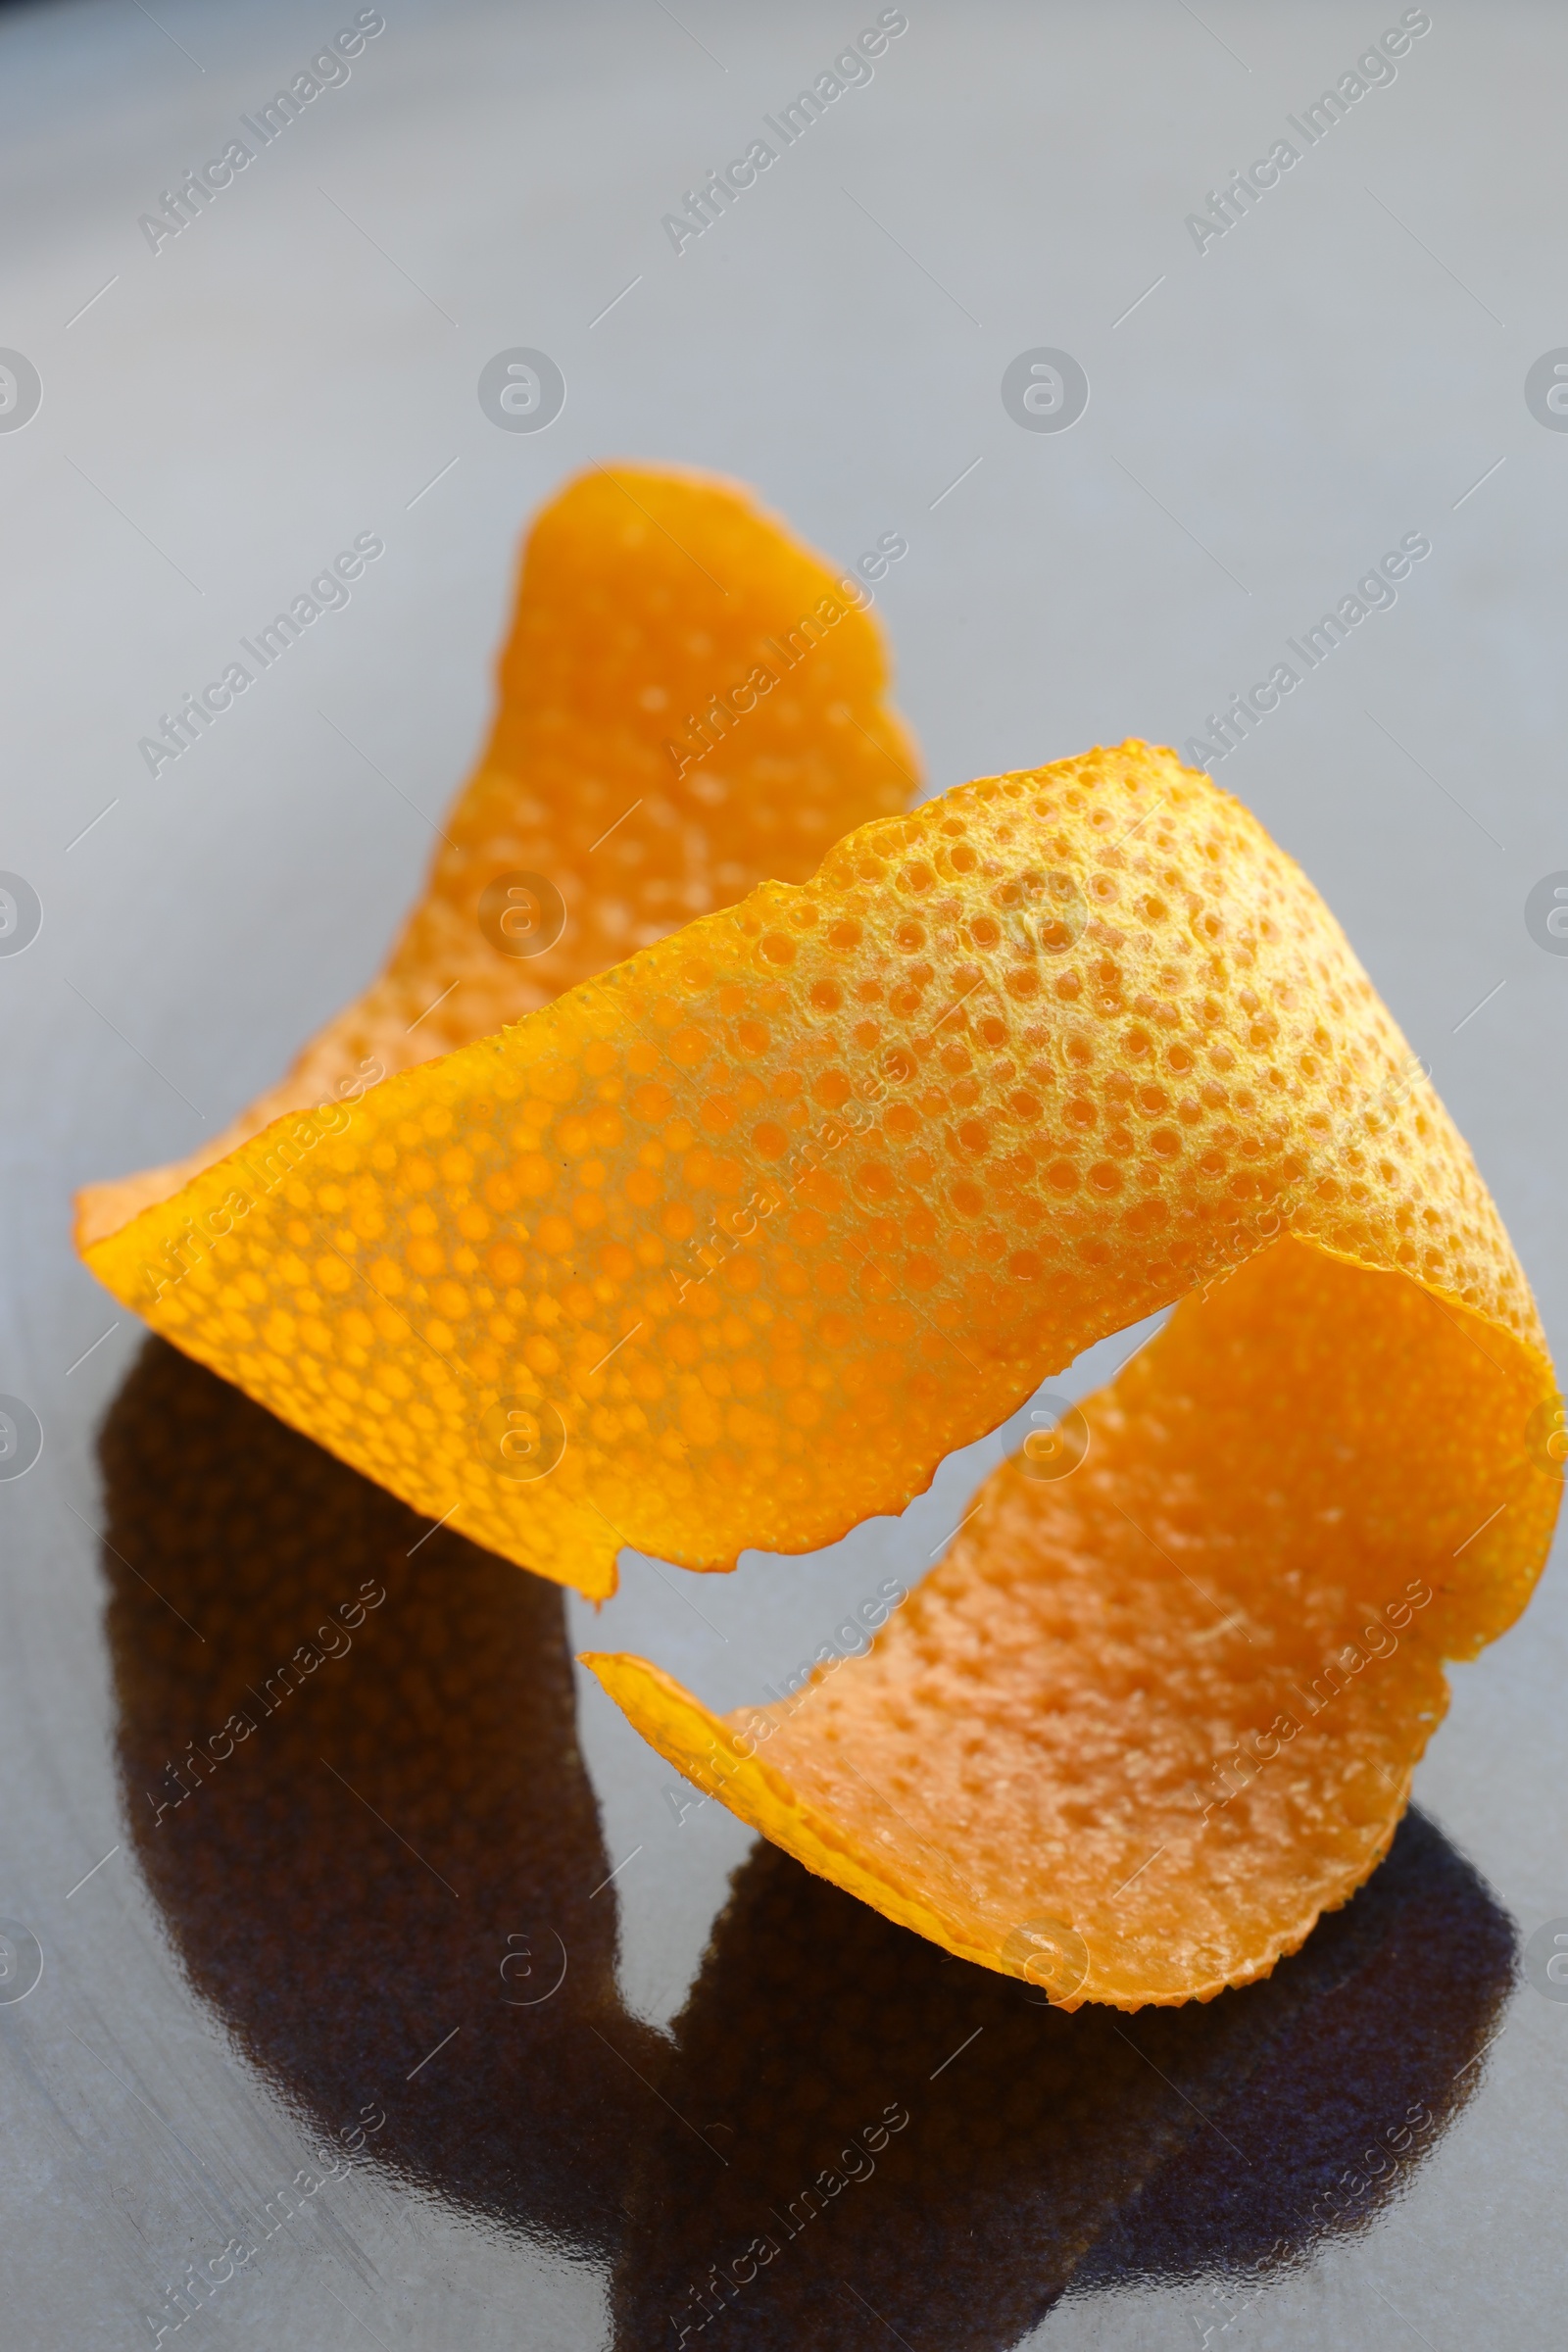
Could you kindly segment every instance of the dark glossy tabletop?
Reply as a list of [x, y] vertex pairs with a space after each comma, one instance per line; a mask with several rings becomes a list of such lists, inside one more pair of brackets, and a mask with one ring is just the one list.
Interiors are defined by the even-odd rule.
[[[70, 0], [0, 11], [0, 473], [8, 687], [0, 873], [26, 882], [0, 947], [5, 1239], [0, 1392], [35, 1416], [42, 1453], [0, 1485], [0, 2342], [21, 2352], [193, 2342], [566, 2352], [672, 2347], [1418, 2347], [1559, 2341], [1568, 1994], [1546, 1972], [1568, 1915], [1564, 1594], [1552, 1569], [1522, 1624], [1465, 1668], [1388, 1863], [1265, 1984], [1180, 2011], [1063, 2013], [883, 1922], [678, 1784], [572, 1660], [585, 1645], [644, 1652], [722, 1707], [758, 1699], [884, 1579], [920, 1576], [1028, 1416], [946, 1462], [926, 1496], [818, 1554], [701, 1580], [633, 1555], [601, 1612], [423, 1521], [135, 1325], [72, 1254], [72, 1188], [185, 1151], [258, 1090], [377, 963], [481, 733], [518, 531], [551, 489], [596, 457], [683, 462], [732, 472], [846, 564], [892, 531], [909, 546], [877, 594], [933, 788], [1128, 736], [1218, 747], [1214, 720], [1408, 533], [1432, 551], [1215, 768], [1318, 883], [1475, 1149], [1560, 1348], [1568, 1338], [1562, 1208], [1568, 949], [1545, 920], [1568, 863], [1559, 718], [1564, 469], [1558, 108], [1568, 25], [1545, 6], [1265, 10], [1247, 3], [919, 7], [756, 185], [679, 252], [662, 220], [880, 13], [648, 0], [572, 10], [388, 4], [343, 73], [309, 66], [356, 9]], [[222, 723], [152, 776], [137, 744], [359, 530], [380, 532], [386, 558]], [[299, 74], [318, 87], [176, 235], [142, 222]], [[486, 365], [518, 349], [550, 355], [565, 404], [539, 431], [503, 430]], [[1088, 406], [1052, 432], [1010, 388], [1040, 352], [1072, 356]], [[1244, 207], [1223, 188], [1283, 140], [1300, 152]], [[1128, 1350], [1124, 1334], [1072, 1369], [1081, 1394]], [[307, 1642], [320, 1661], [301, 1689], [278, 1671]]]

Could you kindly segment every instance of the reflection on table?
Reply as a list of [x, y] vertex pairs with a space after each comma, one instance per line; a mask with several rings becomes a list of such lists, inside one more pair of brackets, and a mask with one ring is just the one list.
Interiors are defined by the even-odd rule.
[[1265, 1983], [1180, 2010], [1059, 2013], [1027, 1986], [955, 1961], [760, 1845], [742, 1866], [685, 2008], [666, 2036], [624, 2012], [614, 1984], [615, 1891], [576, 1732], [562, 1592], [424, 1521], [191, 1362], [155, 1341], [135, 1365], [103, 1430], [109, 1626], [120, 1710], [120, 1757], [134, 1846], [193, 1982], [293, 2106], [336, 2140], [384, 2116], [364, 2151], [475, 2215], [612, 2264], [617, 2345], [731, 2344], [755, 2352], [907, 2344], [915, 2352], [1003, 2352], [1069, 2290], [1214, 2276], [1219, 2320], [1330, 2232], [1363, 2230], [1407, 2180], [1473, 2088], [1514, 1968], [1512, 1925], [1437, 1829], [1412, 1813], [1375, 1879]]

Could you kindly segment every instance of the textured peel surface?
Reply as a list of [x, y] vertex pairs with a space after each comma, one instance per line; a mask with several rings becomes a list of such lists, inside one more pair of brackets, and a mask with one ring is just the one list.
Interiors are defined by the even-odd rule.
[[499, 1033], [377, 1086], [331, 1117], [278, 1124], [86, 1253], [108, 1286], [174, 1341], [408, 1500], [521, 1563], [597, 1595], [611, 1591], [622, 1543], [695, 1568], [728, 1568], [744, 1545], [800, 1552], [908, 1501], [948, 1452], [995, 1426], [1084, 1347], [1254, 1256], [1282, 1228], [1367, 1267], [1402, 1269], [1540, 1364], [1536, 1313], [1498, 1219], [1459, 1139], [1315, 893], [1244, 809], [1166, 753], [1138, 744], [978, 784], [848, 836], [805, 885], [768, 883]]
[[1116, 1382], [1084, 1404], [1089, 1451], [1069, 1477], [1034, 1480], [1027, 1452], [996, 1471], [956, 1543], [861, 1658], [823, 1668], [794, 1699], [719, 1718], [641, 1659], [589, 1660], [637, 1728], [690, 1778], [812, 1869], [963, 1957], [1039, 1984], [1063, 2005], [1175, 2003], [1268, 1974], [1383, 1858], [1407, 1800], [1412, 1769], [1448, 1703], [1443, 1658], [1469, 1656], [1522, 1608], [1545, 1549], [1560, 1490], [1527, 1449], [1542, 1380], [1524, 1351], [1405, 1281], [1282, 1240], [1176, 1316]]
[[806, 884], [767, 883], [502, 1031], [375, 1087], [327, 1121], [278, 1124], [86, 1253], [107, 1284], [184, 1348], [429, 1515], [592, 1596], [611, 1592], [621, 1543], [699, 1568], [727, 1568], [745, 1544], [799, 1552], [909, 1499], [948, 1451], [994, 1427], [1088, 1345], [1177, 1299], [1170, 1325], [1083, 1414], [1087, 1449], [1038, 1448], [996, 1474], [951, 1554], [859, 1661], [820, 1673], [804, 1702], [721, 1719], [641, 1659], [591, 1660], [634, 1724], [679, 1768], [812, 1869], [959, 1955], [1042, 1985], [1059, 2002], [1173, 2003], [1267, 1973], [1385, 1852], [1446, 1691], [1442, 1670], [1512, 1623], [1540, 1571], [1561, 1490], [1543, 1428], [1555, 1395], [1529, 1288], [1467, 1151], [1320, 899], [1246, 810], [1168, 753], [1134, 744], [974, 785], [848, 836]]
[[[1523, 1275], [1465, 1147], [1314, 892], [1246, 814], [1165, 755], [1135, 747], [966, 791], [843, 846], [823, 870], [868, 880], [872, 849], [901, 841], [892, 879], [912, 908], [890, 932], [910, 960], [950, 951], [936, 986], [966, 1019], [954, 1048], [906, 1027], [897, 1049], [916, 1064], [875, 1141], [920, 1110], [908, 1156], [850, 1160], [829, 1212], [861, 1193], [859, 1247], [912, 1302], [908, 1195], [922, 1182], [951, 1261], [920, 1297], [971, 1369], [964, 1393], [1016, 1403], [1021, 1366], [1041, 1372], [1174, 1296], [1189, 1295], [1164, 1332], [1082, 1413], [1085, 1449], [1026, 1454], [995, 1474], [953, 1550], [862, 1660], [823, 1666], [805, 1698], [720, 1719], [645, 1661], [603, 1655], [589, 1661], [635, 1724], [679, 1769], [809, 1867], [964, 1957], [1043, 1984], [1065, 2004], [1177, 2002], [1268, 1973], [1382, 1858], [1407, 1800], [1412, 1769], [1448, 1701], [1443, 1660], [1468, 1657], [1515, 1620], [1543, 1565], [1562, 1490], [1554, 1382]], [[852, 1436], [865, 1448], [917, 1432], [921, 1396], [888, 1349], [868, 1377]], [[1008, 908], [1034, 895], [1043, 958], [985, 969], [987, 913], [961, 907], [974, 854], [1006, 945]], [[1034, 866], [1008, 862], [1014, 820], [1027, 815]]]
[[[905, 806], [917, 790], [918, 754], [885, 700], [888, 662], [859, 582], [843, 583], [740, 485], [695, 472], [619, 466], [581, 474], [540, 512], [525, 542], [512, 631], [499, 661], [497, 716], [483, 757], [440, 827], [444, 842], [383, 973], [301, 1051], [287, 1076], [185, 1160], [84, 1190], [78, 1200], [78, 1240], [100, 1240], [282, 1117], [492, 1033], [694, 917], [733, 903], [764, 877], [804, 880], [841, 832]], [[548, 885], [506, 902], [505, 879], [513, 875]]]

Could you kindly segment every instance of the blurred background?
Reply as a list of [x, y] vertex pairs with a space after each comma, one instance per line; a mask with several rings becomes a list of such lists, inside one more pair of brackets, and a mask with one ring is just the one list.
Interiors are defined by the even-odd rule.
[[[1559, 717], [1568, 424], [1560, 115], [1568, 24], [1527, 0], [1063, 4], [597, 0], [581, 7], [69, 0], [0, 11], [0, 488], [7, 689], [0, 853], [5, 1217], [0, 1388], [36, 1417], [41, 1458], [0, 1486], [0, 2040], [7, 2076], [8, 2343], [111, 2347], [198, 2325], [274, 2346], [677, 2343], [679, 2325], [634, 2316], [648, 2197], [627, 2187], [630, 2240], [531, 2189], [476, 2187], [452, 2151], [496, 2129], [476, 2028], [450, 2131], [326, 2188], [220, 2284], [188, 2289], [330, 2131], [392, 2101], [368, 2020], [434, 1949], [423, 1914], [333, 1923], [236, 1862], [203, 1887], [199, 1922], [137, 1851], [120, 1785], [149, 1716], [172, 1756], [207, 1724], [104, 1601], [158, 1499], [123, 1485], [177, 1403], [125, 1386], [142, 1339], [70, 1251], [72, 1188], [184, 1152], [280, 1072], [300, 1041], [367, 980], [419, 885], [437, 818], [482, 739], [519, 533], [566, 475], [603, 458], [686, 463], [734, 474], [841, 564], [893, 531], [908, 542], [877, 595], [931, 789], [1136, 735], [1183, 748], [1251, 808], [1323, 892], [1476, 1151], [1560, 1349], [1568, 1343], [1563, 1056], [1568, 940], [1547, 924], [1568, 858]], [[1563, 1584], [1550, 1570], [1525, 1623], [1469, 1668], [1416, 1788], [1463, 1893], [1395, 1920], [1399, 2015], [1273, 2108], [1265, 2171], [1396, 2041], [1446, 2072], [1452, 2122], [1349, 2231], [1204, 2237], [1142, 2275], [1135, 2240], [1097, 2278], [1073, 2266], [1116, 2200], [1029, 2286], [1029, 2263], [1067, 2195], [1054, 2172], [990, 2265], [1019, 2291], [904, 2315], [801, 2319], [795, 2341], [1132, 2345], [1529, 2341], [1551, 2328], [1568, 2018], [1538, 1965], [1516, 1986], [1475, 1921], [1511, 1919], [1528, 1957], [1566, 1921]], [[717, 1805], [684, 1813], [666, 1771], [588, 1684], [571, 1724], [564, 1645], [551, 1669], [587, 1845], [617, 1873], [599, 1965], [614, 2055], [641, 2080], [682, 2007], [748, 1836]], [[1007, 1441], [1004, 1432], [947, 1463], [929, 1496], [814, 1558], [703, 1581], [635, 1559], [601, 1616], [573, 1599], [549, 1641], [646, 1651], [721, 1706], [758, 1697], [884, 1577], [921, 1574]], [[386, 553], [196, 744], [153, 773], [140, 747], [357, 533]], [[192, 1592], [270, 1591], [258, 1490], [214, 1488], [206, 1456]], [[653, 2139], [663, 2092], [621, 2112], [596, 2078], [579, 2115], [545, 2065], [507, 2127], [536, 2141], [553, 2100], [562, 2151]], [[484, 371], [518, 349], [553, 362], [564, 400], [536, 430], [510, 429]], [[700, 235], [691, 195], [759, 137], [782, 152]], [[830, 2260], [853, 2282], [858, 2245], [905, 2244], [866, 2188]], [[1250, 730], [1224, 714], [1282, 661], [1301, 683]], [[840, 85], [788, 145], [763, 125], [823, 77]], [[1387, 552], [1421, 542], [1393, 601], [1355, 592]], [[498, 1760], [486, 1801], [565, 1815]], [[1436, 2030], [1463, 1952], [1472, 1994], [1458, 2040]], [[1310, 666], [1290, 645], [1338, 611], [1344, 639]], [[119, 1501], [96, 1445], [122, 1391]], [[494, 1932], [548, 1940], [521, 1894]], [[271, 1442], [236, 1425], [220, 1464]], [[1234, 2283], [1279, 2238], [1293, 2259]], [[685, 2279], [725, 2251], [694, 2239]]]

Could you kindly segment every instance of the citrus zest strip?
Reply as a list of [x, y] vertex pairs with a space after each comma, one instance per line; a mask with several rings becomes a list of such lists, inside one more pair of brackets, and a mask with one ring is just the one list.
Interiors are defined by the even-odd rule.
[[[1081, 1410], [1076, 1441], [1047, 1428], [990, 1480], [949, 1553], [860, 1660], [824, 1659], [805, 1694], [719, 1717], [652, 1664], [620, 1654], [586, 1659], [643, 1736], [683, 1773], [811, 1869], [959, 1956], [1041, 1985], [1062, 2005], [1176, 2003], [1263, 1976], [1376, 1867], [1406, 1804], [1413, 1767], [1448, 1702], [1443, 1660], [1472, 1656], [1517, 1618], [1544, 1561], [1561, 1493], [1556, 1388], [1523, 1274], [1467, 1151], [1319, 899], [1244, 811], [1165, 755], [1132, 747], [976, 787], [842, 846], [823, 874], [863, 869], [896, 831], [915, 953], [926, 952], [968, 865], [1027, 815], [1036, 905], [1055, 912], [1054, 978], [1016, 963], [988, 995], [1001, 1035], [968, 1024], [961, 1087], [983, 1043], [996, 1057], [972, 1102], [986, 1136], [965, 1138], [948, 1101], [947, 1143], [970, 1143], [972, 1175], [944, 1165], [945, 1240], [969, 1245], [960, 1348], [1000, 1396], [1006, 1340], [1035, 1337], [1040, 1371], [1186, 1292], [1165, 1330]], [[902, 1423], [912, 1392], [886, 1360], [878, 1390]], [[1005, 1259], [1011, 1293], [978, 1272], [1026, 1236], [1034, 1246]], [[1032, 878], [1004, 859], [998, 917]], [[1004, 1120], [1028, 1108], [1027, 1147]], [[968, 983], [952, 959], [936, 990]], [[1044, 1311], [1021, 1304], [1045, 1274]]]
[[821, 1664], [808, 1688], [784, 1702], [718, 1717], [642, 1659], [593, 1655], [587, 1661], [646, 1739], [702, 1788], [816, 1872], [955, 1953], [1040, 1985], [1063, 2005], [1175, 2003], [1265, 1975], [1364, 1880], [1385, 1852], [1408, 1799], [1411, 1772], [1448, 1702], [1443, 1659], [1471, 1655], [1518, 1614], [1545, 1550], [1560, 1491], [1527, 1442], [1544, 1384], [1494, 1326], [1471, 1338], [1419, 1287], [1283, 1239], [1210, 1295], [1188, 1301], [1118, 1381], [1083, 1404], [1088, 1456], [1067, 1478], [1035, 1480], [1027, 1451], [998, 1469], [949, 1553], [861, 1658]]
[[1083, 1414], [1082, 1445], [1048, 1444], [996, 1474], [951, 1553], [862, 1661], [819, 1678], [806, 1704], [721, 1720], [640, 1659], [589, 1661], [655, 1746], [808, 1865], [960, 1955], [1043, 1985], [1063, 2004], [1179, 2002], [1265, 1973], [1385, 1852], [1446, 1693], [1441, 1661], [1470, 1655], [1514, 1620], [1541, 1569], [1560, 1492], [1547, 1437], [1556, 1395], [1530, 1293], [1470, 1155], [1317, 895], [1245, 809], [1164, 752], [1137, 744], [973, 785], [847, 837], [807, 884], [767, 883], [502, 1031], [373, 1088], [261, 1184], [277, 1127], [87, 1252], [109, 1286], [183, 1347], [409, 1500], [522, 1563], [602, 1595], [622, 1542], [695, 1567], [727, 1568], [744, 1544], [802, 1551], [920, 1492], [944, 1454], [998, 1424], [1089, 1344], [1179, 1298], [1171, 1324]]
[[[1165, 753], [1138, 744], [978, 784], [848, 836], [806, 885], [766, 884], [501, 1032], [380, 1085], [313, 1133], [273, 1128], [87, 1253], [111, 1289], [184, 1347], [409, 1500], [538, 1571], [602, 1595], [623, 1542], [696, 1568], [728, 1568], [744, 1545], [804, 1551], [922, 1491], [945, 1453], [995, 1426], [1088, 1344], [1245, 1263], [1286, 1228], [1318, 1252], [1413, 1277], [1439, 1303], [1431, 1360], [1487, 1327], [1498, 1379], [1550, 1382], [1530, 1294], [1468, 1154], [1319, 899], [1243, 808]], [[1519, 1512], [1478, 1541], [1472, 1567], [1514, 1544]]]

